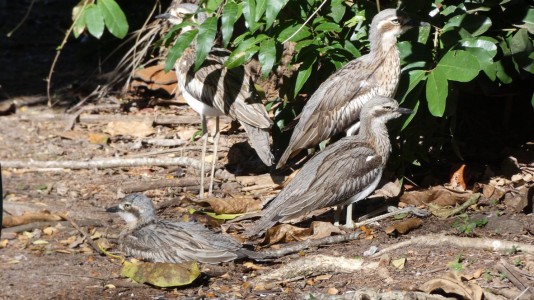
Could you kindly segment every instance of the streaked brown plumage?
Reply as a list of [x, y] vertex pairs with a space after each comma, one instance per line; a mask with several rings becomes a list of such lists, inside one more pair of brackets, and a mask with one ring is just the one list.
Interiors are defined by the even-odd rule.
[[288, 159], [296, 155], [301, 151], [314, 146], [338, 133], [348, 129], [358, 121], [362, 106], [374, 96], [378, 95], [393, 97], [396, 91], [400, 76], [400, 57], [396, 46], [397, 36], [413, 26], [407, 15], [400, 11], [393, 9], [386, 9], [375, 16], [372, 21], [369, 34], [370, 50], [368, 54], [351, 61], [323, 82], [305, 105], [293, 132], [288, 146], [278, 162], [277, 169], [285, 166]]
[[197, 261], [203, 263], [214, 263], [225, 262], [249, 256], [255, 256], [253, 251], [243, 249], [241, 244], [230, 237], [223, 234], [215, 234], [199, 223], [187, 222], [177, 222], [162, 220], [157, 220], [154, 207], [150, 199], [142, 194], [132, 194], [125, 197], [117, 207], [108, 208], [108, 212], [117, 212], [127, 222], [128, 228], [122, 232], [119, 239], [121, 251], [128, 255], [155, 262], [178, 263], [192, 261]]
[[398, 103], [393, 99], [387, 97], [375, 96], [364, 104], [361, 113], [361, 127], [358, 135], [345, 137], [319, 153], [308, 161], [286, 187], [272, 200], [251, 229], [246, 231], [245, 235], [250, 236], [260, 234], [277, 223], [296, 218], [307, 214], [314, 210], [326, 207], [350, 204], [362, 200], [374, 191], [380, 179], [391, 150], [391, 146], [386, 126], [387, 121], [398, 117], [403, 113], [410, 113], [411, 110], [398, 107]]

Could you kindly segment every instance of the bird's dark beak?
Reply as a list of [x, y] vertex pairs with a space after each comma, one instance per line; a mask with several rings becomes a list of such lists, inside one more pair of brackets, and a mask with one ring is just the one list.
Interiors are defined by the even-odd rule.
[[413, 112], [413, 110], [406, 108], [399, 107], [396, 111], [399, 113], [404, 114], [412, 114]]
[[105, 210], [108, 212], [115, 213], [120, 211], [120, 210], [119, 206], [113, 206], [115, 207], [110, 207]]
[[156, 15], [155, 18], [158, 19], [169, 19], [173, 16], [169, 13], [164, 13], [162, 14]]

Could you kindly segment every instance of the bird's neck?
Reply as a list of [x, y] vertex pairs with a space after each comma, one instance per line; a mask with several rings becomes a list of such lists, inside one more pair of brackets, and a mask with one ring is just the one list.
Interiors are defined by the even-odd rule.
[[396, 45], [397, 41], [397, 37], [390, 33], [386, 33], [381, 36], [374, 32], [372, 32], [369, 39], [370, 41], [370, 50], [369, 55], [376, 59], [381, 60], [379, 59], [389, 58], [398, 59], [399, 55]]
[[373, 120], [364, 120], [361, 125], [361, 134], [365, 140], [369, 142], [369, 143], [373, 148], [382, 158], [382, 162], [385, 163], [387, 160], [391, 151], [391, 145], [386, 125], [383, 122], [376, 120], [373, 123]]

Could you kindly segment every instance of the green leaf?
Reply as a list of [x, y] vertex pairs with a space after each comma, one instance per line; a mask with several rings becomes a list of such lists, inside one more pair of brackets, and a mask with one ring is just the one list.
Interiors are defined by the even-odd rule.
[[78, 38], [84, 31], [86, 27], [85, 16], [86, 11], [85, 7], [82, 11], [83, 3], [84, 2], [80, 2], [80, 4], [79, 4], [73, 8], [73, 13], [72, 11], [73, 16], [73, 20], [75, 20], [75, 22], [73, 28], [73, 34], [75, 38]]
[[497, 46], [493, 43], [491, 41], [485, 40], [478, 38], [473, 38], [465, 40], [461, 41], [461, 46], [465, 47], [466, 50], [476, 58], [479, 64], [481, 69], [485, 70], [484, 69], [493, 63], [493, 58], [497, 52]]
[[300, 67], [297, 75], [295, 87], [294, 91], [294, 95], [297, 95], [298, 93], [302, 88], [308, 79], [312, 72], [313, 68], [313, 66], [317, 58], [315, 55], [307, 55], [304, 59], [303, 63]]
[[223, 2], [223, 0], [208, 0], [206, 4], [206, 9], [211, 12], [213, 12], [217, 10]]
[[429, 74], [427, 78], [426, 89], [426, 97], [428, 102], [428, 106], [430, 113], [434, 116], [438, 117], [442, 117], [445, 111], [446, 106], [446, 102], [448, 94], [448, 84], [446, 76], [441, 69], [436, 68]]
[[233, 34], [234, 25], [240, 14], [239, 7], [236, 3], [232, 1], [228, 1], [224, 8], [223, 13], [221, 19], [221, 28], [223, 39], [223, 46], [226, 48]]
[[344, 49], [351, 53], [353, 56], [353, 58], [357, 58], [361, 56], [361, 54], [360, 52], [353, 43], [347, 40], [345, 40]]
[[119, 6], [114, 0], [98, 0], [97, 5], [99, 6], [103, 16], [105, 24], [110, 33], [116, 37], [121, 39], [125, 37], [128, 32], [128, 23], [126, 17], [124, 13]]
[[344, 0], [333, 0], [330, 7], [331, 11], [331, 12], [327, 15], [331, 17], [334, 22], [339, 23], [342, 19], [344, 15], [346, 10], [346, 6], [343, 4]]
[[189, 214], [194, 214], [196, 213], [206, 215], [214, 219], [221, 220], [232, 220], [236, 218], [240, 217], [244, 215], [243, 213], [239, 214], [218, 214], [214, 212], [209, 212], [199, 211], [192, 208], [189, 208]]
[[225, 66], [228, 68], [232, 68], [243, 65], [247, 61], [260, 49], [256, 44], [256, 37], [251, 37], [242, 41], [237, 48], [233, 51], [225, 62]]
[[198, 29], [194, 29], [186, 32], [180, 35], [178, 39], [170, 50], [165, 63], [164, 68], [166, 72], [170, 71], [173, 67], [177, 60], [177, 59], [181, 57], [185, 49], [189, 47], [189, 46], [197, 35], [198, 33]]
[[213, 16], [214, 17], [208, 17], [200, 26], [199, 31], [197, 37], [196, 51], [195, 64], [195, 71], [198, 70], [211, 50], [213, 46], [217, 30], [217, 18]]
[[[290, 41], [297, 42], [310, 36], [311, 34], [309, 30], [305, 25], [301, 30], [298, 29], [302, 26], [298, 24], [297, 24], [286, 27], [282, 32], [281, 31], [277, 39], [280, 43], [284, 41], [291, 36], [296, 32], [297, 32], [291, 39]], [[298, 32], [296, 31], [299, 30]]]
[[341, 27], [338, 24], [334, 23], [322, 23], [315, 27], [315, 31], [322, 32], [339, 32], [341, 31]]
[[255, 20], [257, 22], [260, 20], [264, 13], [265, 13], [268, 1], [269, 0], [256, 0]]
[[87, 26], [89, 33], [99, 40], [102, 35], [105, 27], [104, 18], [101, 11], [100, 12], [100, 7], [94, 4], [89, 4], [85, 10], [85, 22]]
[[408, 116], [404, 122], [401, 128], [401, 131], [405, 129], [411, 122], [416, 115], [417, 114], [420, 103], [420, 101], [418, 100], [415, 105], [412, 109], [413, 112], [409, 115]]
[[249, 29], [252, 29], [256, 27], [256, 22], [255, 18], [256, 14], [256, 5], [255, 0], [244, 0], [243, 3], [243, 14], [245, 18], [245, 20]]
[[440, 61], [435, 69], [438, 69], [445, 75], [448, 80], [463, 82], [468, 82], [475, 78], [478, 74], [480, 70], [480, 66], [475, 56], [464, 50], [449, 50], [445, 55]]
[[427, 71], [423, 70], [410, 70], [408, 73], [409, 79], [409, 83], [407, 89], [403, 92], [403, 96], [400, 102], [400, 103], [404, 103], [405, 98], [419, 83], [426, 78]]
[[267, 6], [265, 14], [266, 26], [265, 30], [266, 29], [270, 28], [276, 19], [281, 9], [287, 4], [288, 0], [270, 0], [268, 5]]
[[463, 13], [453, 17], [444, 25], [443, 30], [445, 32], [457, 28], [461, 28], [465, 30], [474, 36], [480, 35], [487, 31], [492, 26], [492, 22], [490, 18], [483, 15], [467, 14]]
[[531, 105], [534, 109], [534, 92], [531, 99]]
[[274, 64], [276, 60], [276, 53], [275, 40], [270, 38], [262, 42], [259, 51], [259, 60], [261, 64], [261, 71], [263, 76], [266, 77], [272, 69]]
[[201, 274], [197, 261], [187, 262], [177, 264], [173, 263], [148, 263], [144, 262], [140, 263], [132, 263], [125, 261], [121, 270], [121, 276], [133, 279], [135, 281], [141, 283], [147, 283], [159, 287], [173, 287], [189, 285]]

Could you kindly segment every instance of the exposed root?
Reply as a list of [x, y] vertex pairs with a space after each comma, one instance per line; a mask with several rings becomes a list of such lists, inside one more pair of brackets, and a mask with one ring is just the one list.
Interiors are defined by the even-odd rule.
[[365, 264], [363, 259], [354, 259], [350, 258], [321, 255], [316, 255], [292, 261], [273, 271], [267, 274], [261, 275], [251, 280], [250, 283], [256, 287], [260, 288], [270, 289], [279, 283], [293, 281], [297, 279], [324, 274], [341, 273], [351, 273], [363, 270], [375, 270], [378, 266], [378, 262], [374, 262]]
[[493, 251], [508, 251], [515, 250], [530, 254], [534, 254], [534, 245], [527, 244], [494, 239], [482, 238], [474, 238], [462, 237], [448, 236], [441, 234], [435, 234], [431, 235], [428, 235], [416, 237], [409, 240], [392, 245], [378, 252], [375, 256], [390, 252], [398, 249], [410, 246], [417, 247], [431, 247], [442, 246], [449, 247], [453, 246], [463, 248], [477, 249]]

